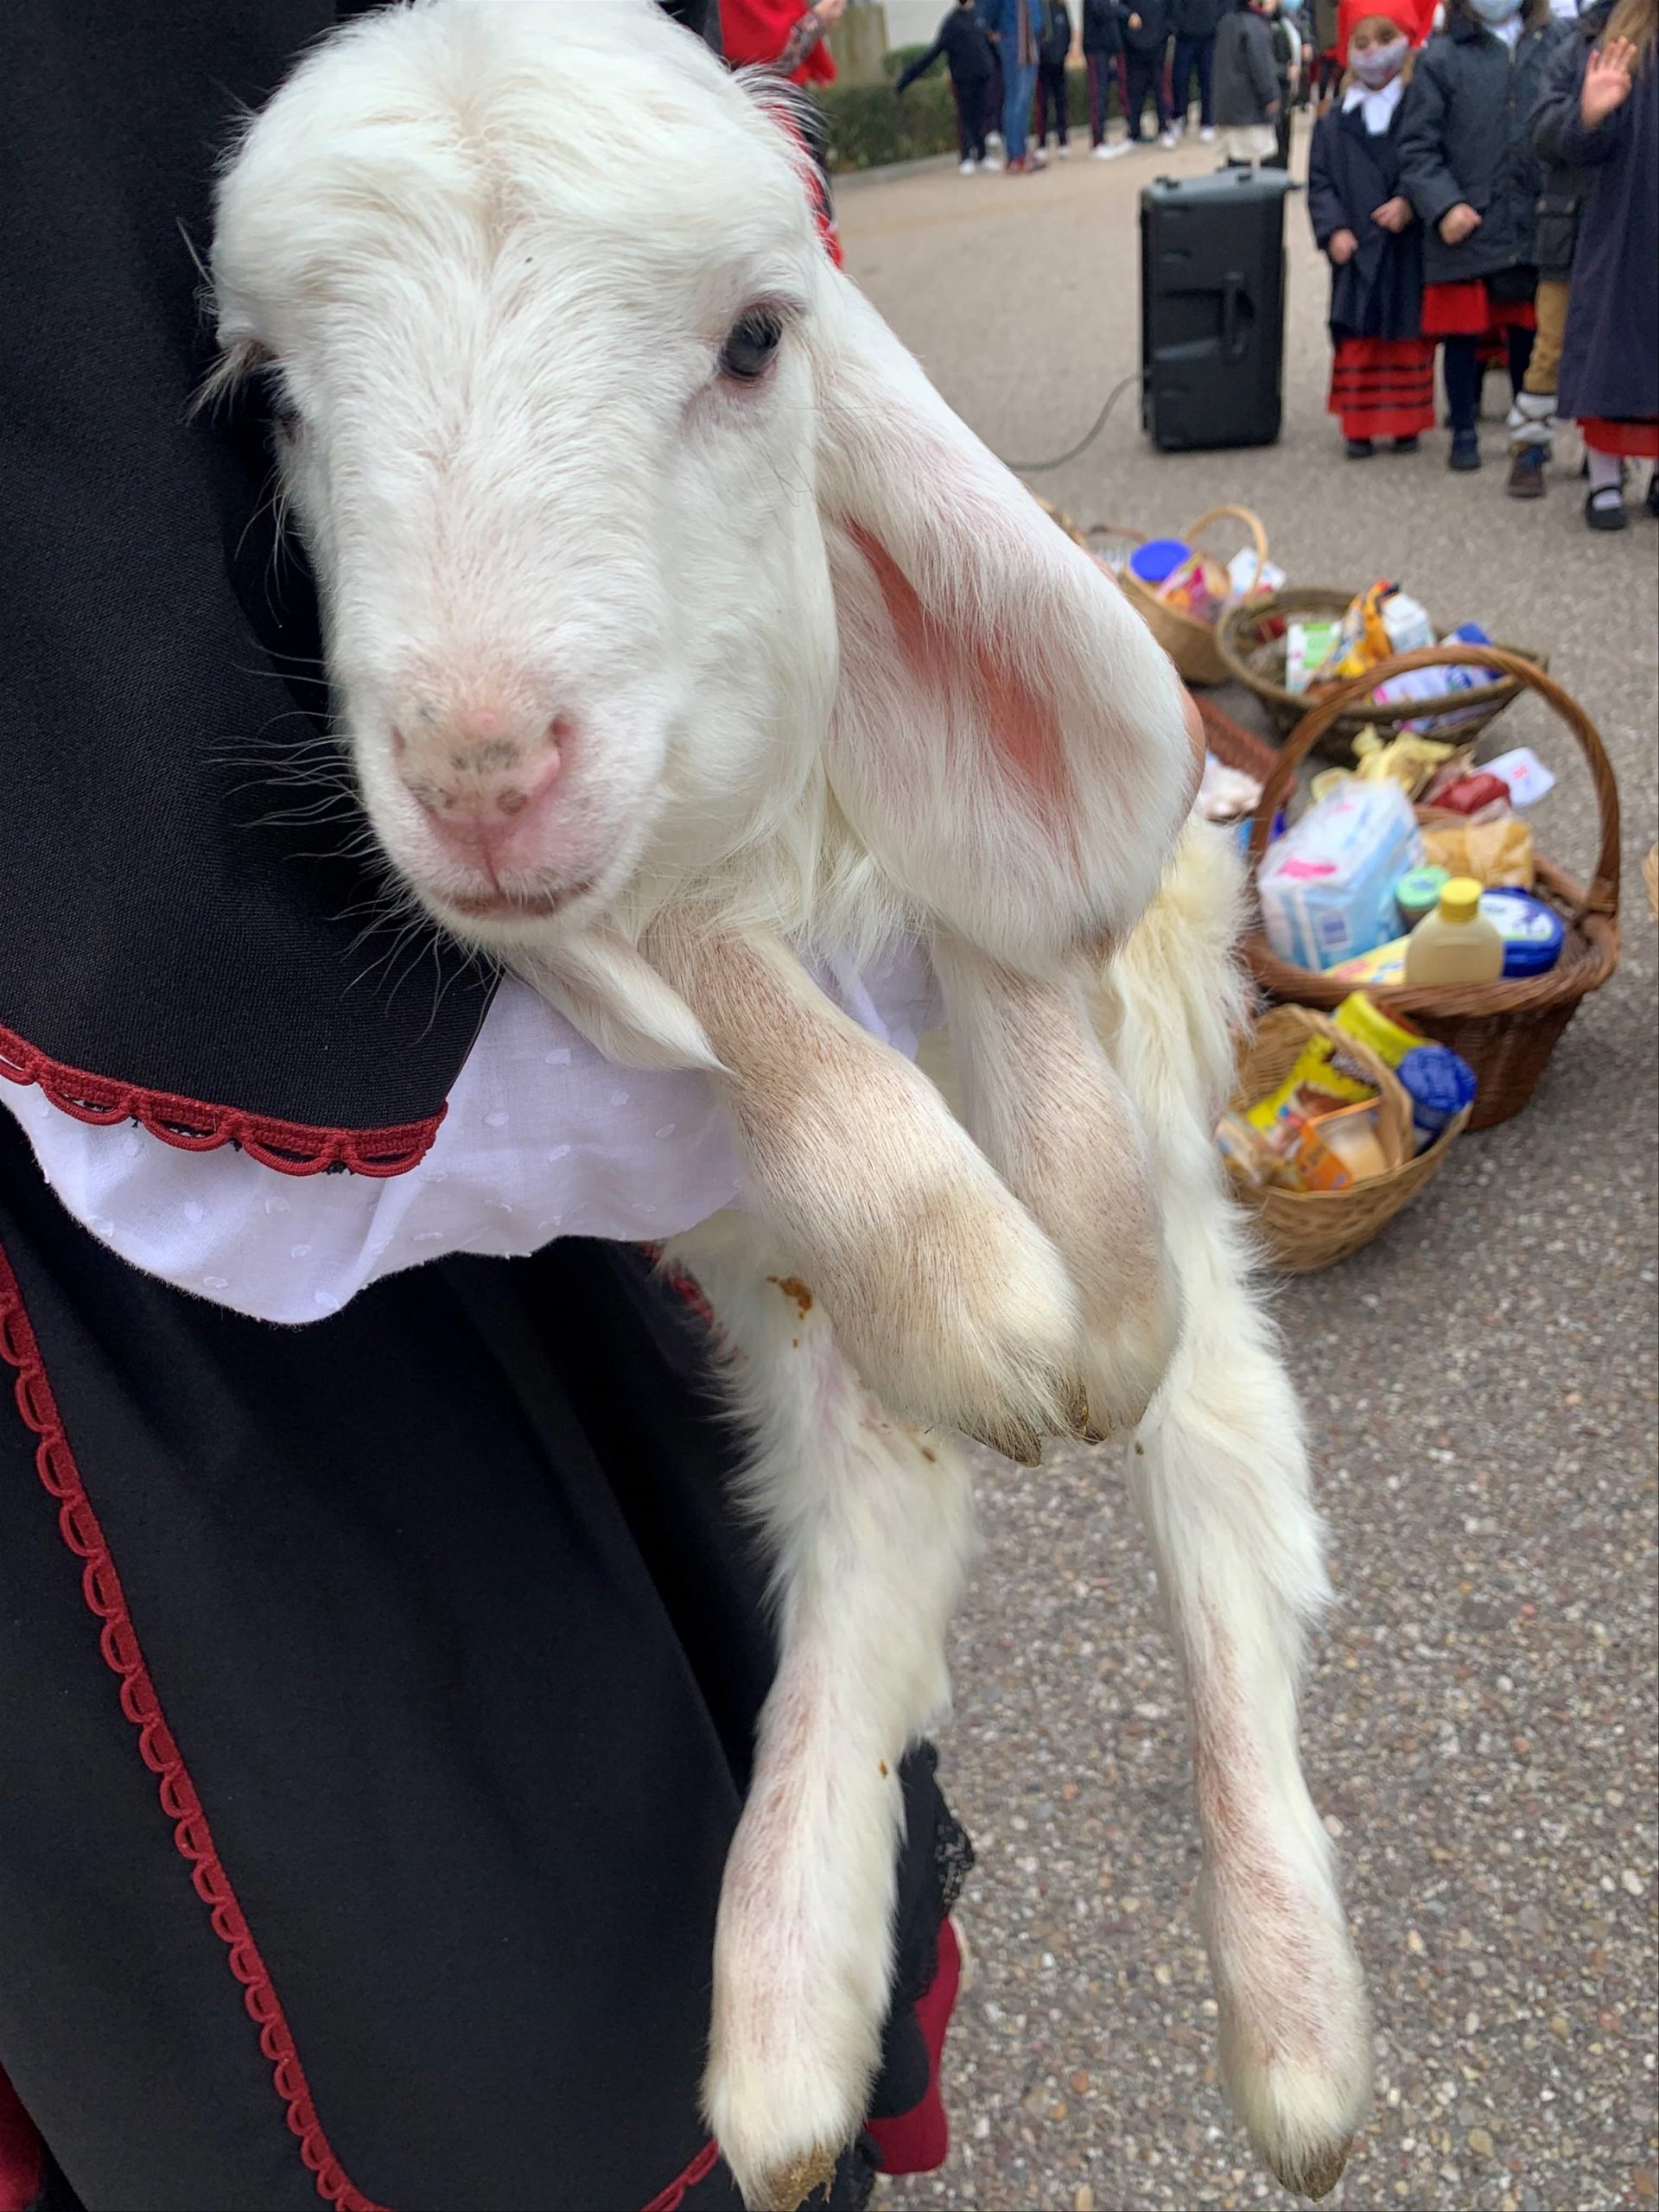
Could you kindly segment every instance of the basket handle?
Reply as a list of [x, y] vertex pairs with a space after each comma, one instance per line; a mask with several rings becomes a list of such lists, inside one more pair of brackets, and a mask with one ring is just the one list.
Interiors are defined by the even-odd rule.
[[1247, 864], [1253, 880], [1266, 852], [1272, 821], [1292, 788], [1297, 766], [1342, 715], [1368, 698], [1381, 682], [1415, 669], [1468, 665], [1485, 667], [1536, 692], [1565, 723], [1585, 755], [1594, 788], [1599, 817], [1600, 845], [1595, 873], [1575, 917], [1592, 913], [1617, 917], [1620, 880], [1620, 809], [1615, 775], [1592, 720], [1560, 683], [1523, 657], [1497, 646], [1444, 642], [1382, 661], [1347, 681], [1310, 709], [1281, 747], [1252, 820]]
[[1185, 536], [1188, 543], [1195, 544], [1201, 533], [1212, 524], [1225, 518], [1237, 519], [1245, 525], [1253, 540], [1257, 558], [1257, 580], [1268, 560], [1268, 544], [1264, 525], [1252, 511], [1238, 505], [1221, 505], [1208, 511], [1186, 528]]

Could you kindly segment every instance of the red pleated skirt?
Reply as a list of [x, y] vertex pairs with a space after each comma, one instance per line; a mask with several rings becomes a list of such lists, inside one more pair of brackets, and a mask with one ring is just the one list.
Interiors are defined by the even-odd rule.
[[1345, 438], [1410, 437], [1434, 427], [1434, 340], [1421, 337], [1403, 340], [1343, 339], [1335, 346], [1327, 411], [1339, 416]]
[[1535, 311], [1532, 301], [1492, 301], [1484, 278], [1427, 284], [1423, 291], [1420, 325], [1425, 337], [1477, 336], [1510, 327], [1535, 329]]
[[1643, 458], [1659, 461], [1659, 419], [1619, 419], [1591, 417], [1580, 419], [1580, 427], [1586, 446], [1592, 450], [1627, 458]]

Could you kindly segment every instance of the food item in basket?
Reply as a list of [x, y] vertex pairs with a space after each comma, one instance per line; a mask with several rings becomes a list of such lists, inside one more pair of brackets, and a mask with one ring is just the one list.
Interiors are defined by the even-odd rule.
[[1530, 826], [1512, 813], [1485, 823], [1471, 824], [1436, 823], [1425, 827], [1422, 833], [1423, 858], [1426, 863], [1444, 867], [1451, 875], [1473, 877], [1485, 887], [1508, 887], [1530, 890], [1535, 879], [1534, 843]]
[[1395, 584], [1379, 579], [1351, 601], [1339, 621], [1338, 644], [1330, 661], [1314, 672], [1316, 682], [1321, 684], [1346, 680], [1392, 655], [1394, 649], [1383, 613], [1384, 602], [1398, 590]]
[[1556, 778], [1529, 747], [1518, 747], [1484, 764], [1487, 772], [1502, 779], [1509, 790], [1512, 804], [1523, 809], [1543, 798], [1554, 785]]
[[1437, 1141], [1449, 1123], [1473, 1103], [1477, 1088], [1476, 1076], [1466, 1062], [1447, 1047], [1427, 1042], [1402, 1058], [1395, 1071], [1411, 1102], [1416, 1147], [1419, 1152]]
[[1357, 764], [1353, 773], [1362, 781], [1395, 780], [1410, 798], [1414, 798], [1429, 779], [1455, 757], [1456, 749], [1452, 745], [1404, 732], [1386, 743], [1373, 728], [1360, 731], [1351, 744]]
[[1440, 893], [1450, 877], [1450, 871], [1441, 866], [1427, 864], [1408, 872], [1395, 887], [1395, 900], [1408, 932], [1438, 906]]
[[1390, 1068], [1396, 1068], [1402, 1058], [1427, 1041], [1421, 1033], [1384, 1014], [1363, 991], [1356, 990], [1342, 1001], [1331, 1018], [1335, 1025], [1365, 1045]]
[[1351, 958], [1395, 934], [1398, 923], [1392, 893], [1399, 877], [1423, 861], [1423, 845], [1410, 804], [1397, 784], [1363, 784], [1350, 780], [1316, 803], [1268, 850], [1258, 872], [1257, 890], [1268, 941], [1279, 957], [1308, 969], [1324, 969]]
[[1485, 982], [1497, 980], [1502, 974], [1504, 958], [1503, 940], [1497, 927], [1480, 912], [1481, 885], [1472, 878], [1454, 877], [1443, 887], [1437, 911], [1424, 918], [1407, 941], [1405, 981], [1414, 986]]
[[1437, 639], [1426, 608], [1397, 587], [1383, 601], [1381, 612], [1391, 655], [1399, 655], [1433, 645]]
[[1254, 546], [1243, 547], [1227, 563], [1231, 600], [1236, 604], [1252, 597], [1282, 590], [1287, 579], [1285, 571], [1270, 560], [1262, 564]]
[[1329, 972], [1337, 979], [1361, 987], [1398, 986], [1405, 981], [1405, 951], [1411, 939], [1403, 934], [1341, 964]]
[[1554, 968], [1560, 957], [1565, 941], [1565, 924], [1545, 902], [1517, 888], [1499, 888], [1483, 891], [1479, 903], [1481, 913], [1497, 928], [1505, 945], [1503, 974], [1505, 978], [1541, 975]]
[[1307, 1119], [1355, 1103], [1375, 1100], [1376, 1090], [1357, 1065], [1341, 1053], [1338, 1039], [1320, 1033], [1307, 1039], [1286, 1078], [1272, 1091], [1247, 1108], [1243, 1119], [1258, 1132], [1271, 1133], [1289, 1118]]
[[1255, 1128], [1243, 1116], [1230, 1111], [1222, 1116], [1216, 1127], [1215, 1141], [1231, 1175], [1247, 1188], [1260, 1188], [1276, 1181], [1281, 1156], [1266, 1133]]
[[[1371, 695], [1376, 703], [1395, 705], [1419, 700], [1439, 700], [1459, 691], [1484, 687], [1503, 680], [1497, 671], [1471, 664], [1448, 662], [1446, 665], [1414, 669], [1382, 681]], [[1404, 729], [1425, 734], [1449, 729], [1472, 713], [1482, 709], [1450, 710], [1442, 714], [1411, 719], [1402, 725]], [[1491, 639], [1478, 624], [1467, 623], [1451, 632], [1440, 641], [1442, 645], [1457, 644], [1491, 645]]]
[[1317, 1116], [1288, 1116], [1284, 1155], [1276, 1179], [1281, 1187], [1304, 1192], [1331, 1192], [1388, 1171], [1389, 1162], [1379, 1135], [1377, 1107], [1375, 1099]]
[[1226, 571], [1207, 556], [1192, 553], [1158, 588], [1158, 596], [1164, 604], [1198, 622], [1213, 623], [1231, 601], [1231, 588]]
[[1314, 677], [1339, 646], [1339, 623], [1334, 620], [1298, 617], [1289, 620], [1286, 631], [1285, 689], [1296, 695], [1306, 691]]
[[1507, 812], [1511, 806], [1509, 787], [1503, 779], [1484, 770], [1463, 775], [1439, 791], [1433, 803], [1440, 808], [1471, 818], [1490, 818], [1486, 810], [1497, 808]]

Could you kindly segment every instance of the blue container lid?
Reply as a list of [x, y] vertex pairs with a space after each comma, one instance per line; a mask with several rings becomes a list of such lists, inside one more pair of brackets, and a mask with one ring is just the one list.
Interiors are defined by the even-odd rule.
[[1151, 539], [1135, 549], [1130, 555], [1128, 567], [1141, 582], [1154, 586], [1163, 583], [1191, 557], [1192, 549], [1184, 542], [1172, 538]]
[[1503, 978], [1531, 977], [1551, 969], [1560, 958], [1565, 938], [1565, 924], [1546, 903], [1518, 888], [1500, 887], [1482, 892], [1480, 912], [1497, 928], [1504, 941]]
[[1396, 1071], [1398, 1078], [1414, 1103], [1435, 1119], [1449, 1120], [1474, 1101], [1477, 1080], [1467, 1063], [1448, 1047], [1430, 1044], [1414, 1048], [1402, 1057]]

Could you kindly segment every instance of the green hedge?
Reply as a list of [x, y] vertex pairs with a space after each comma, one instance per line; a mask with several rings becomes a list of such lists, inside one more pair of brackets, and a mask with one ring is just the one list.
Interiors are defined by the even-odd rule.
[[[899, 97], [888, 86], [859, 86], [835, 84], [813, 90], [812, 96], [824, 112], [830, 130], [830, 167], [836, 171], [854, 171], [957, 151], [956, 111], [947, 73], [942, 62]], [[1088, 127], [1087, 73], [1078, 67], [1067, 72], [1069, 122], [1086, 134]], [[918, 48], [899, 48], [885, 58], [900, 68]], [[1109, 89], [1109, 112], [1119, 111], [1115, 74]]]

